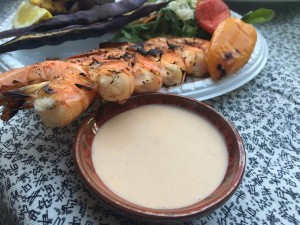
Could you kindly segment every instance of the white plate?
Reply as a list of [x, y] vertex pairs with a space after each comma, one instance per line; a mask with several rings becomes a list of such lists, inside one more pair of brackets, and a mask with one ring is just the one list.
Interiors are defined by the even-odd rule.
[[[262, 69], [266, 63], [268, 56], [268, 47], [265, 39], [258, 30], [258, 37], [256, 45], [250, 59], [244, 67], [236, 73], [230, 76], [222, 78], [221, 80], [216, 82], [209, 78], [203, 79], [189, 77], [183, 85], [176, 87], [162, 88], [160, 92], [170, 93], [195, 98], [199, 100], [206, 100], [227, 93], [245, 84], [257, 75]], [[74, 41], [70, 41], [57, 46], [46, 46], [31, 50], [21, 50], [9, 53], [1, 54], [0, 57], [0, 70], [4, 71], [52, 58], [66, 58], [69, 56], [96, 48], [100, 42], [107, 41], [109, 40], [110, 35], [105, 35], [100, 38], [92, 38], [84, 40]], [[8, 29], [11, 25], [11, 18], [7, 18], [0, 27], [0, 30]], [[232, 11], [233, 16], [239, 17], [240, 16]]]

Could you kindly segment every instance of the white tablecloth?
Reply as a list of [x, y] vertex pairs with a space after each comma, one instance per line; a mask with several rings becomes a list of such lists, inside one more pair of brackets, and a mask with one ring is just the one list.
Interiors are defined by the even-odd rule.
[[[236, 90], [222, 96], [206, 101], [232, 122], [238, 130], [243, 139], [247, 155], [247, 165], [243, 180], [237, 191], [227, 203], [217, 210], [202, 218], [186, 223], [192, 225], [215, 225], [248, 224], [255, 225], [300, 224], [300, 92], [300, 6], [294, 9], [277, 12], [276, 18], [269, 23], [258, 26], [268, 43], [269, 49], [269, 58], [265, 67], [253, 80]], [[36, 116], [30, 110], [21, 112], [9, 122], [0, 122], [0, 224], [5, 225], [19, 224], [64, 225], [134, 224], [138, 225], [149, 223], [136, 221], [132, 218], [124, 216], [106, 206], [89, 192], [75, 170], [72, 154], [72, 146], [75, 134], [84, 116], [63, 129], [52, 129], [44, 127]]]

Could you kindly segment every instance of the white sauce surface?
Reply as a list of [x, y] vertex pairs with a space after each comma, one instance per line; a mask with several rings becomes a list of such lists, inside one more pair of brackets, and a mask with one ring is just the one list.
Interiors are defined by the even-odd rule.
[[95, 137], [92, 147], [92, 159], [96, 172], [100, 178], [114, 193], [127, 200], [138, 205], [155, 209], [170, 209], [188, 206], [210, 195], [221, 183], [226, 173], [228, 162], [227, 150], [223, 137], [212, 125], [194, 113], [176, 107], [157, 105], [147, 105], [121, 113], [108, 121], [100, 128]]

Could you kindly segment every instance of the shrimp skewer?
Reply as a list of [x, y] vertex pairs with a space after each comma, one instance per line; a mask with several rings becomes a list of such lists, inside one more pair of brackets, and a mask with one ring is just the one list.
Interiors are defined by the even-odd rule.
[[[132, 94], [136, 93], [157, 92], [163, 85], [168, 86], [177, 85], [182, 83], [187, 73], [198, 77], [200, 70], [206, 71], [205, 67], [198, 69], [199, 65], [205, 64], [205, 60], [202, 56], [206, 50], [206, 42], [187, 39], [176, 39], [156, 38], [143, 43], [136, 44], [130, 43], [104, 45], [104, 47], [82, 54], [74, 56], [64, 61], [47, 61], [8, 71], [0, 75], [0, 105], [4, 105], [2, 119], [7, 120], [10, 118], [20, 109], [33, 107], [44, 123], [46, 125], [50, 127], [62, 127], [68, 124], [74, 120], [86, 110], [94, 100], [98, 91], [98, 96], [104, 100], [124, 103]], [[186, 43], [190, 43], [187, 47]]]

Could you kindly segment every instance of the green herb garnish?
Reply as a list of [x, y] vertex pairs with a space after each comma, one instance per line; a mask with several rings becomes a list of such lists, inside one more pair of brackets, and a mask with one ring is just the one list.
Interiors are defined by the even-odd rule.
[[[167, 7], [163, 8], [157, 13], [143, 20], [136, 21], [130, 24], [121, 30], [114, 36], [113, 41], [127, 41], [134, 42], [146, 40], [155, 37], [169, 35], [167, 36], [188, 37], [193, 37], [210, 38], [209, 34], [200, 28], [194, 18], [194, 13], [197, 1], [198, 0], [176, 0], [170, 2]], [[157, 0], [153, 2], [166, 2], [161, 0]], [[147, 19], [152, 18], [149, 20]]]
[[[133, 42], [137, 42], [146, 40], [154, 37], [163, 36], [192, 37], [196, 37], [206, 39], [210, 39], [211, 35], [206, 32], [198, 25], [194, 17], [195, 7], [196, 9], [197, 0], [172, 0], [168, 5], [168, 6], [162, 9], [157, 13], [145, 18], [134, 22], [128, 25], [115, 34], [112, 40], [114, 41]], [[270, 21], [274, 16], [275, 12], [273, 10], [261, 8], [250, 12], [243, 16], [242, 20], [247, 23], [262, 23]], [[148, 0], [154, 2], [166, 2], [166, 0]]]
[[177, 16], [173, 10], [169, 9], [163, 9], [155, 15], [154, 14], [154, 19], [148, 22], [141, 20], [134, 22], [127, 26], [122, 29], [114, 36], [113, 41], [123, 41], [136, 42], [146, 40], [155, 37], [169, 35], [167, 36], [188, 37], [199, 37], [209, 39], [210, 35], [199, 27], [197, 23], [194, 19], [182, 20]]
[[242, 20], [247, 23], [254, 24], [264, 23], [269, 21], [275, 16], [275, 12], [274, 11], [270, 9], [261, 8], [254, 11], [251, 11], [246, 14], [242, 17]]

